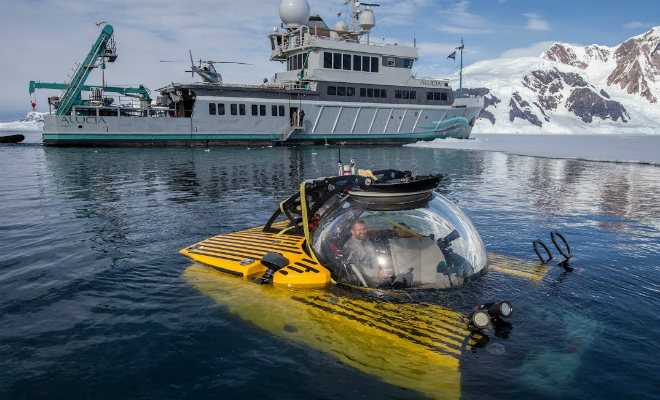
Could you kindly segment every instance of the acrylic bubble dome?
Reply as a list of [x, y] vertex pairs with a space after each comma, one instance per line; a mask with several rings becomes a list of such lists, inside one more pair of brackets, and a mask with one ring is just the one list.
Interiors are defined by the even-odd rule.
[[351, 194], [333, 204], [322, 214], [318, 224], [311, 237], [312, 248], [321, 263], [329, 268], [338, 282], [367, 287], [392, 287], [391, 283], [396, 280], [402, 283], [394, 288], [450, 288], [464, 284], [477, 278], [487, 271], [487, 255], [482, 239], [469, 219], [455, 204], [436, 192], [396, 196], [374, 196], [367, 193], [351, 192]]

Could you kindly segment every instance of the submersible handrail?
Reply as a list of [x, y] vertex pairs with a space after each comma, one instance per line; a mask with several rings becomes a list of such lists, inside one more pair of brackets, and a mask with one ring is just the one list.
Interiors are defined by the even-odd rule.
[[[555, 230], [550, 233], [551, 239], [558, 252], [565, 258], [563, 262], [567, 262], [573, 255], [569, 244], [565, 237], [557, 230]], [[553, 257], [549, 249], [544, 242], [538, 239], [533, 242], [533, 248], [536, 254], [540, 260], [542, 264], [546, 264], [548, 262], [553, 259]], [[543, 258], [538, 248], [539, 245], [544, 249], [548, 256], [547, 260]], [[566, 247], [566, 252], [560, 247], [556, 239], [558, 236], [562, 241]]]

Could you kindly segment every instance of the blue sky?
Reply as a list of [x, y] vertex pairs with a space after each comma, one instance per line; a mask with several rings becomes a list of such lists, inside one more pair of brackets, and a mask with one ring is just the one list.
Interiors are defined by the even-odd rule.
[[[29, 111], [28, 81], [62, 82], [76, 63], [83, 60], [99, 33], [94, 21], [104, 21], [113, 25], [120, 58], [105, 71], [109, 84], [120, 86], [143, 84], [153, 90], [173, 82], [191, 82], [190, 74], [184, 73], [185, 64], [163, 64], [159, 60], [187, 60], [189, 48], [199, 58], [249, 62], [252, 66], [227, 65], [221, 71], [227, 83], [259, 83], [282, 68], [281, 64], [268, 61], [270, 49], [266, 36], [280, 22], [277, 13], [278, 0], [200, 0], [190, 1], [150, 0], [115, 0], [111, 3], [94, 0], [0, 0], [0, 35], [3, 39], [0, 53], [2, 94], [0, 98], [0, 121], [13, 120]], [[597, 44], [613, 47], [660, 24], [660, 2], [647, 0], [628, 2], [605, 0], [554, 0], [550, 1], [498, 0], [417, 0], [417, 42], [421, 58], [416, 67], [417, 75], [443, 77], [456, 71], [458, 63], [445, 58], [464, 37], [466, 44], [466, 64], [504, 56], [538, 55], [555, 41], [584, 45]], [[377, 24], [371, 40], [413, 44], [413, 1], [382, 0], [376, 11]], [[313, 14], [320, 14], [330, 26], [339, 20], [337, 13], [345, 9], [342, 0], [309, 0]], [[58, 93], [42, 91], [37, 96], [38, 110], [47, 111], [46, 97]], [[88, 82], [100, 83], [100, 74], [94, 71]]]

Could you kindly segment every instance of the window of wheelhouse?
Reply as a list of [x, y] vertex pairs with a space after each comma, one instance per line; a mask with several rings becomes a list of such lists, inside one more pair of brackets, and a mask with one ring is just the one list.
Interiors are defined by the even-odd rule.
[[223, 103], [219, 103], [217, 106], [218, 115], [225, 115], [225, 105]]
[[338, 53], [333, 53], [333, 69], [341, 69], [342, 67], [342, 54]]
[[231, 115], [237, 115], [237, 104], [231, 104], [230, 107]]
[[361, 71], [362, 65], [362, 56], [356, 55], [355, 55], [353, 57], [353, 70], [356, 71]]
[[365, 72], [370, 72], [370, 58], [365, 56], [362, 60], [362, 71]]
[[216, 104], [214, 103], [209, 103], [209, 115], [216, 115]]
[[328, 69], [332, 69], [333, 60], [333, 56], [331, 52], [324, 52], [324, 68]]
[[343, 70], [351, 70], [351, 55], [345, 54], [343, 54], [343, 65], [342, 63]]
[[246, 115], [245, 104], [239, 104], [239, 114], [242, 115]]
[[252, 115], [254, 116], [258, 116], [258, 105], [254, 104], [253, 103], [251, 107], [252, 111]]
[[378, 72], [378, 68], [379, 64], [378, 59], [377, 57], [371, 57], [371, 72]]
[[285, 116], [285, 107], [282, 105], [280, 105], [279, 108], [279, 114], [281, 117]]
[[261, 105], [259, 106], [260, 110], [260, 116], [266, 116], [266, 105]]
[[278, 116], [278, 112], [277, 105], [272, 105], [271, 108], [271, 115], [274, 116]]

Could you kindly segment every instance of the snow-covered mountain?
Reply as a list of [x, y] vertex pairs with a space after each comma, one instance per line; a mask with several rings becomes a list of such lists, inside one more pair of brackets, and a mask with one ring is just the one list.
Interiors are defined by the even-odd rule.
[[48, 113], [34, 112], [29, 112], [22, 118], [18, 121], [14, 122], [0, 123], [0, 130], [36, 130], [38, 131], [43, 129], [43, 117]]
[[554, 44], [539, 57], [507, 58], [478, 62], [464, 70], [465, 94], [485, 96], [485, 106], [473, 132], [532, 133], [660, 133], [660, 104], [660, 26], [641, 35], [636, 36], [613, 48], [596, 45], [581, 47], [559, 42]]

